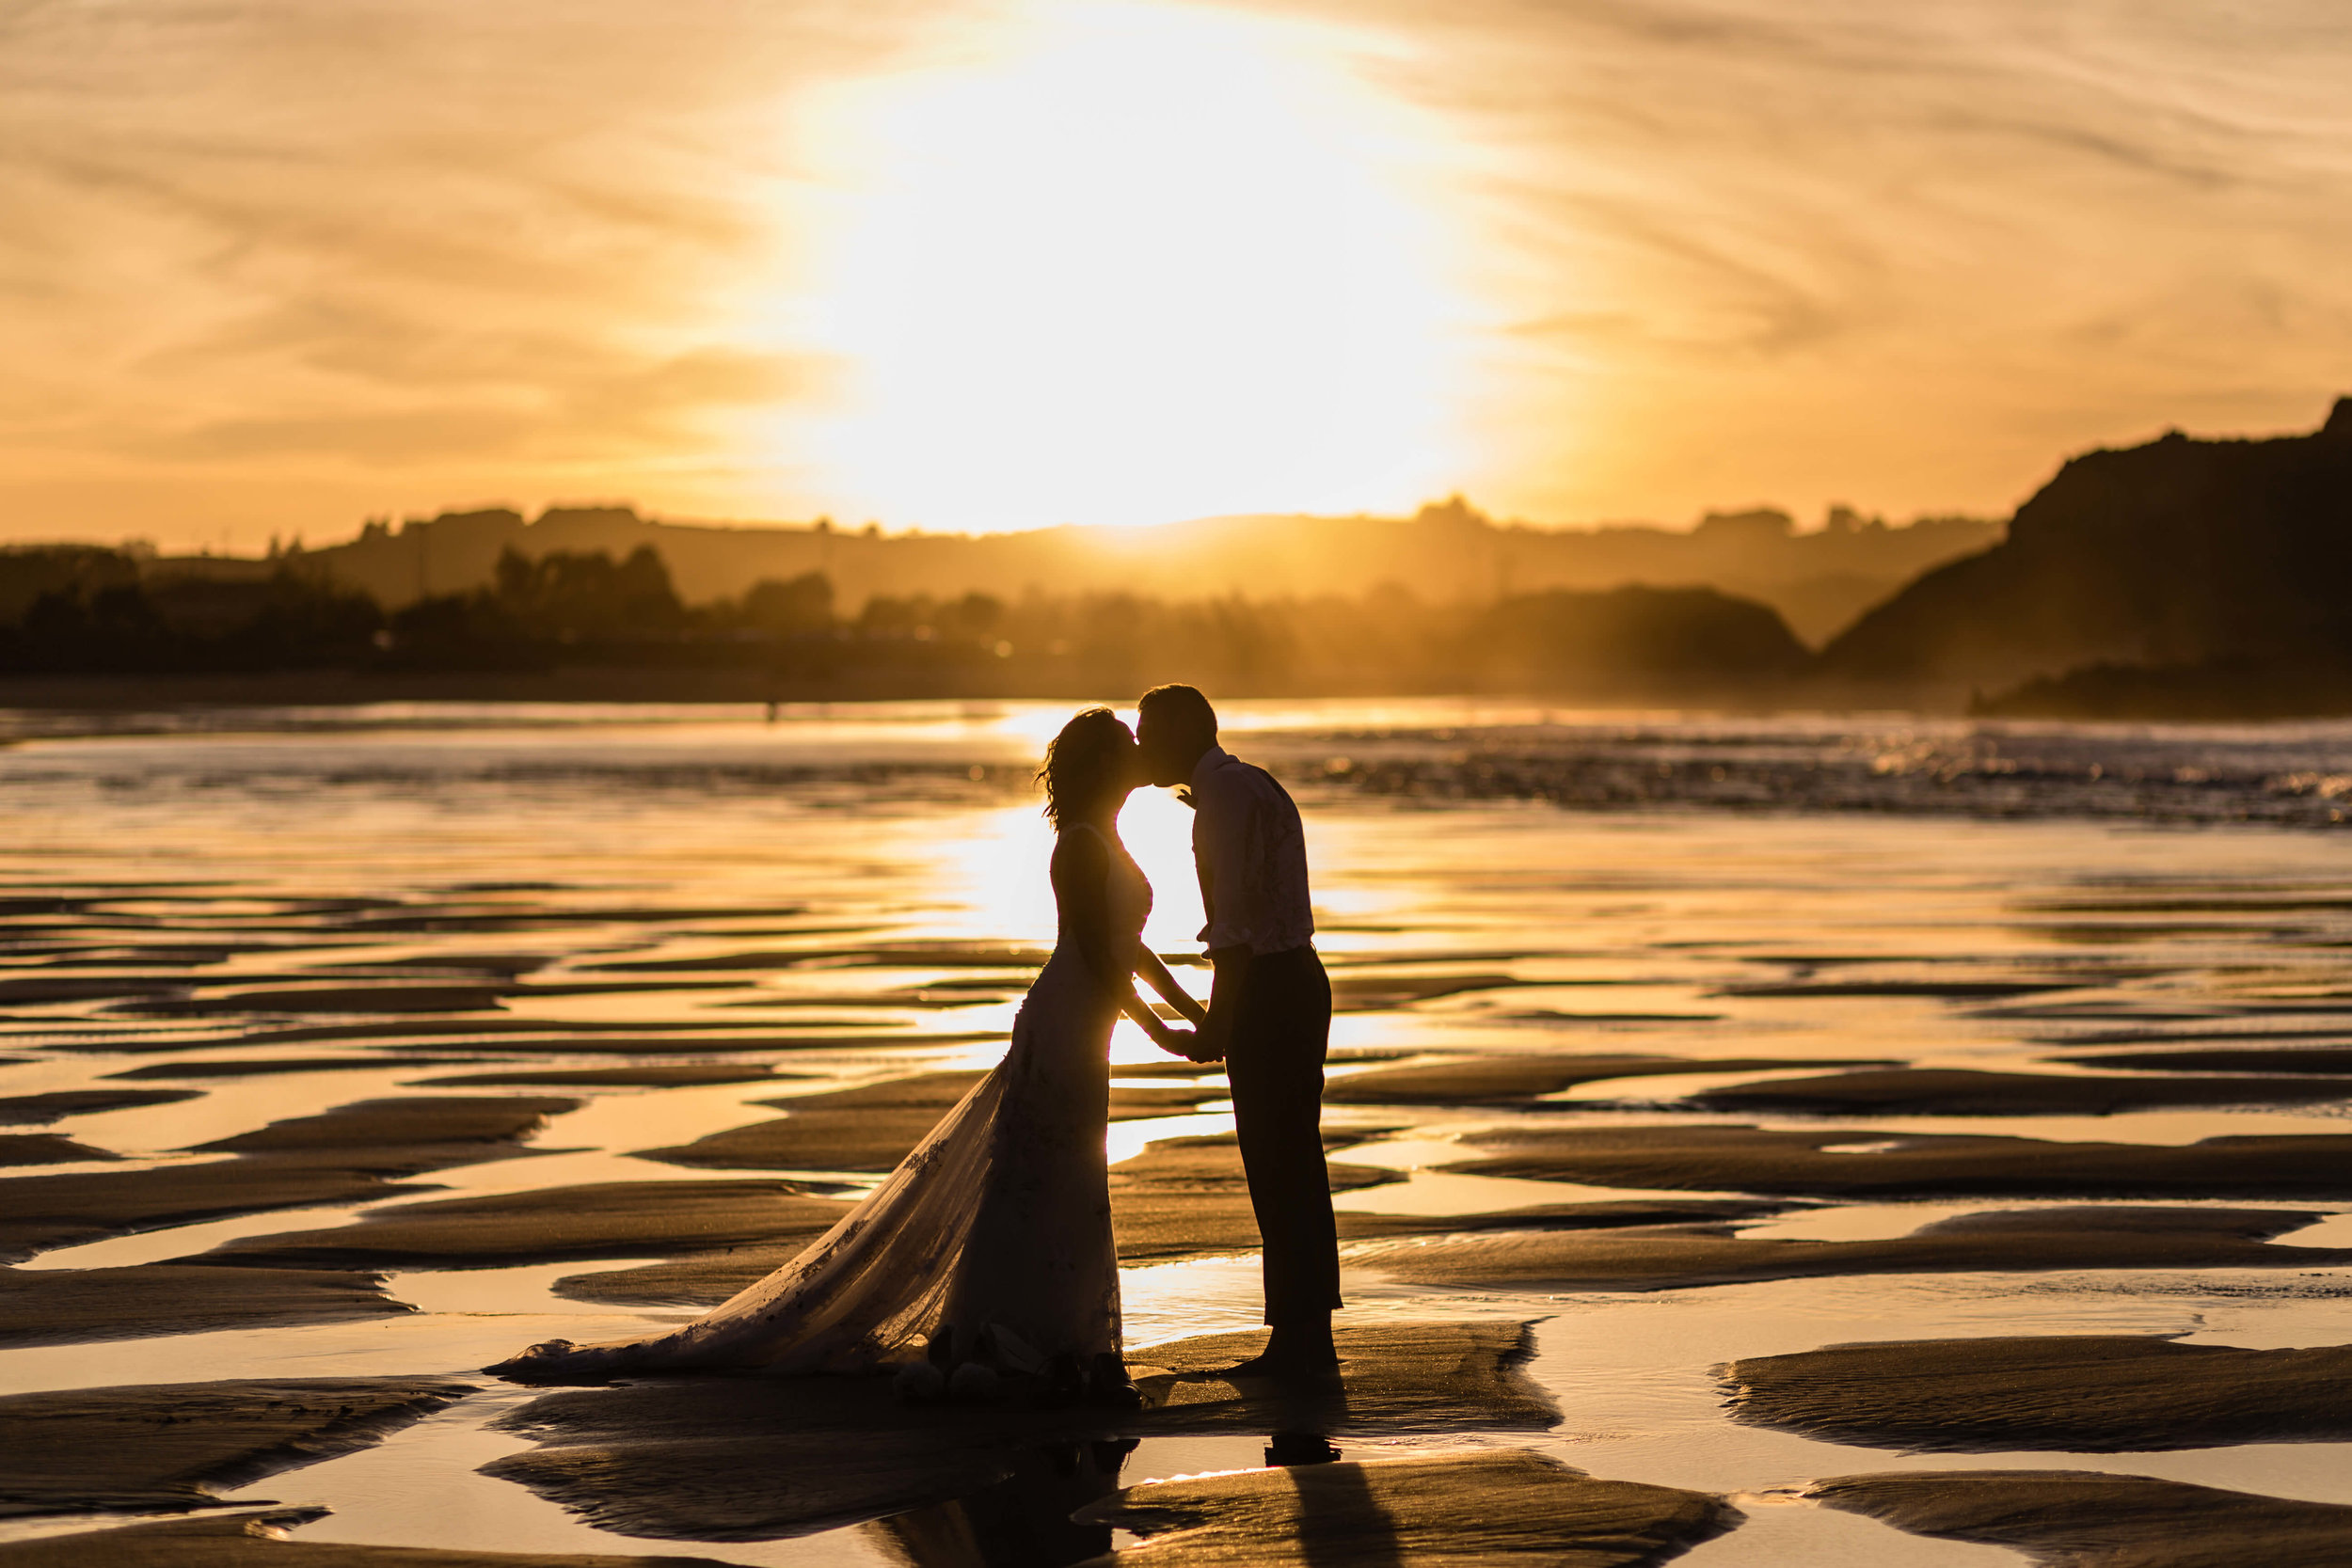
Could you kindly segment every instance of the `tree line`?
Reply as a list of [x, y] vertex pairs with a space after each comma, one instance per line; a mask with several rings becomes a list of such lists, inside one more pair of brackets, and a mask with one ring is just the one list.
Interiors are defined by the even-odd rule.
[[1701, 587], [1530, 593], [1478, 605], [1427, 602], [1393, 584], [1365, 594], [1258, 600], [1116, 593], [873, 596], [849, 614], [823, 573], [759, 580], [739, 595], [687, 605], [656, 549], [501, 555], [489, 586], [421, 598], [393, 610], [294, 559], [234, 576], [164, 571], [118, 552], [79, 546], [0, 551], [0, 675], [262, 673], [325, 670], [457, 674], [602, 668], [752, 669], [792, 689], [1051, 695], [1189, 678], [1234, 693], [1404, 693], [1492, 689], [1613, 692], [1750, 686], [1802, 675], [1812, 658], [1772, 608]]

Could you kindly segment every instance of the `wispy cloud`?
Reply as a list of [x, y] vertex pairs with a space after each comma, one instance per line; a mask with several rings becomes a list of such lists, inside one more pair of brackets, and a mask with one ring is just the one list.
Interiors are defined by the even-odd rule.
[[[793, 236], [774, 210], [796, 182], [785, 131], [796, 89], [885, 64], [928, 11], [909, 5], [798, 6], [779, 14], [702, 0], [661, 8], [603, 3], [485, 8], [428, 0], [325, 7], [162, 0], [139, 7], [21, 6], [0, 12], [0, 496], [39, 495], [50, 511], [8, 519], [18, 532], [68, 532], [84, 520], [55, 507], [80, 478], [109, 496], [144, 471], [173, 487], [202, 534], [223, 519], [209, 495], [249, 515], [258, 479], [275, 472], [310, 506], [323, 484], [391, 504], [430, 506], [447, 494], [627, 491], [643, 473], [724, 460], [732, 410], [798, 399], [824, 382], [821, 359], [745, 337], [739, 305], [763, 276], [789, 270]], [[94, 525], [143, 522], [101, 505]]]
[[[2174, 421], [2256, 431], [2312, 422], [2352, 372], [2352, 18], [2324, 0], [2222, 9], [2185, 1], [1929, 0], [1903, 6], [1829, 0], [1385, 0], [1368, 13], [1417, 45], [1391, 72], [1393, 88], [1435, 106], [1501, 160], [1480, 200], [1488, 231], [1510, 237], [1492, 287], [1514, 301], [1513, 389], [1494, 402], [1511, 428], [1480, 488], [1538, 515], [1681, 511], [1750, 495], [1805, 504], [1836, 494], [1897, 510], [1951, 504], [1997, 509], [2034, 484], [2067, 449], [2150, 434]], [[1304, 8], [1365, 21], [1365, 5], [1313, 6]]]
[[[2227, 8], [2184, 0], [1229, 0], [1217, 9], [1389, 40], [1351, 62], [1452, 141], [1426, 220], [1460, 235], [1458, 288], [1476, 306], [1483, 380], [1463, 393], [1482, 454], [1459, 481], [1491, 504], [1542, 518], [1688, 515], [1711, 502], [1851, 500], [1890, 511], [2006, 505], [2070, 449], [2163, 428], [2267, 429], [2309, 423], [2352, 372], [2352, 16], [2335, 0]], [[98, 6], [53, 0], [0, 9], [0, 531], [270, 529], [330, 503], [358, 513], [487, 496], [625, 495], [711, 515], [857, 503], [789, 483], [796, 457], [775, 417], [821, 397], [838, 370], [795, 325], [806, 258], [833, 199], [796, 112], [808, 96], [955, 46], [1031, 0], [828, 0], [824, 3], [346, 0], [324, 7], [206, 0]]]

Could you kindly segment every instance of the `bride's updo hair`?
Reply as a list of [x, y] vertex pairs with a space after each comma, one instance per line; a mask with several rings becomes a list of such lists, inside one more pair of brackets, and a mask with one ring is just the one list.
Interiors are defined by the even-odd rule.
[[1133, 766], [1134, 735], [1108, 707], [1092, 707], [1073, 717], [1050, 744], [1037, 776], [1046, 788], [1045, 816], [1057, 828], [1082, 816], [1109, 789], [1130, 783]]

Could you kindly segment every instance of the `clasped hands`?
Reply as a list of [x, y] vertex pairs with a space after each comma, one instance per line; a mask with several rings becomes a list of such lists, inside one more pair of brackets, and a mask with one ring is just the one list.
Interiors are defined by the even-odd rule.
[[1213, 1043], [1206, 1028], [1210, 1014], [1188, 996], [1182, 1002], [1171, 1002], [1196, 1026], [1187, 1028], [1174, 1025], [1160, 1016], [1156, 1008], [1139, 999], [1127, 1011], [1157, 1045], [1171, 1054], [1198, 1064], [1208, 1065], [1224, 1061], [1224, 1051]]
[[1169, 1008], [1195, 1025], [1192, 1029], [1173, 1026], [1129, 984], [1120, 1001], [1120, 1009], [1133, 1019], [1160, 1048], [1184, 1059], [1207, 1066], [1224, 1059], [1221, 1030], [1210, 1030], [1211, 1013], [1173, 977], [1161, 958], [1141, 945], [1133, 972], [1163, 998]]
[[1224, 1053], [1204, 1040], [1200, 1031], [1193, 1028], [1178, 1028], [1163, 1025], [1153, 1036], [1155, 1043], [1172, 1054], [1192, 1062], [1204, 1065], [1216, 1064], [1224, 1061]]

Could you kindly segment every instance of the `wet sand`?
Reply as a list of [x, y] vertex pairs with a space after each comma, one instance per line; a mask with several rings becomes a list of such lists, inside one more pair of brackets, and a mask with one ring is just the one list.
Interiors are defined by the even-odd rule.
[[[1585, 1055], [1520, 1055], [1469, 1058], [1354, 1074], [1327, 1086], [1327, 1103], [1420, 1105], [1528, 1105], [1577, 1085], [1620, 1079], [1684, 1075], [1695, 1069], [1689, 1057], [1597, 1053]], [[1732, 1057], [1706, 1064], [1709, 1071], [1737, 1072], [1841, 1065], [1836, 1059], [1818, 1060]]]
[[375, 1442], [388, 1433], [470, 1392], [470, 1386], [444, 1378], [251, 1381], [87, 1389], [0, 1398], [0, 1446], [10, 1457], [0, 1481], [0, 1516], [73, 1512], [178, 1511], [216, 1501], [222, 1490]]
[[0, 1124], [37, 1125], [53, 1122], [64, 1117], [131, 1107], [167, 1103], [197, 1097], [199, 1091], [93, 1088], [0, 1098]]
[[[1121, 1262], [1134, 1264], [1211, 1257], [1254, 1250], [1259, 1238], [1237, 1143], [1231, 1134], [1160, 1139], [1110, 1173], [1114, 1232]], [[826, 1225], [818, 1225], [804, 1235], [766, 1246], [751, 1237], [720, 1250], [670, 1258], [659, 1264], [564, 1278], [553, 1288], [577, 1300], [644, 1305], [715, 1306], [779, 1266]], [[1358, 1191], [1405, 1180], [1395, 1171], [1335, 1161], [1327, 1166], [1333, 1192]], [[1445, 1228], [1429, 1222], [1351, 1214], [1343, 1219], [1343, 1233], [1352, 1236], [1382, 1236]], [[872, 1136], [886, 1140], [908, 1134], [908, 1119], [884, 1116]], [[748, 1131], [790, 1133], [794, 1117]], [[925, 1109], [924, 1131], [951, 1098]], [[653, 1150], [646, 1157], [685, 1163], [672, 1150]], [[877, 1161], [869, 1143], [846, 1149]], [[847, 1207], [832, 1204], [821, 1211], [835, 1219]], [[889, 1159], [892, 1164], [920, 1133], [919, 1129]], [[278, 1244], [274, 1238], [240, 1245], [262, 1248]], [[807, 1145], [787, 1142], [782, 1147], [804, 1155]], [[647, 1187], [655, 1204], [664, 1187]], [[910, 1095], [937, 1094], [917, 1085]], [[608, 1255], [638, 1249], [615, 1244]]]
[[[1735, 1527], [1740, 1515], [1720, 1499], [1692, 1492], [1593, 1478], [1534, 1453], [1505, 1452], [1435, 1459], [1397, 1459], [1255, 1472], [1138, 1487], [1081, 1513], [1081, 1518], [1138, 1532], [1144, 1544], [1118, 1553], [1116, 1561], [1136, 1566], [1379, 1563], [1414, 1568], [1466, 1562], [1573, 1564], [1578, 1568], [1635, 1568], [1665, 1560]], [[1474, 1560], [1462, 1549], [1466, 1542], [1476, 1542]]]
[[[996, 1057], [1054, 927], [1034, 807], [1008, 786], [1036, 744], [1011, 716], [811, 720], [811, 727], [634, 712], [469, 729], [135, 736], [12, 747], [0, 952], [0, 1426], [46, 1455], [0, 1526], [0, 1563], [494, 1568], [663, 1560], [772, 1565], [1534, 1561], [1933, 1565], [2042, 1560], [2104, 1565], [2334, 1559], [2352, 1494], [2352, 842], [2326, 831], [1381, 802], [1317, 783], [1332, 760], [1455, 746], [1401, 730], [1237, 741], [1290, 769], [1313, 832], [1323, 946], [1339, 998], [1326, 1122], [1344, 1256], [1348, 1370], [1337, 1389], [1281, 1398], [1215, 1375], [1258, 1344], [1256, 1236], [1222, 1076], [1117, 1037], [1110, 1152], [1132, 1357], [1152, 1406], [1132, 1419], [994, 1407], [904, 1410], [878, 1385], [683, 1379], [552, 1393], [499, 1386], [472, 1370], [543, 1338], [606, 1338], [676, 1321], [786, 1262], [897, 1160]], [[1152, 795], [1124, 823], [1160, 894], [1154, 945], [1183, 958], [1197, 923], [1183, 808]], [[1920, 1473], [1926, 1449], [1969, 1452], [1998, 1470]]]
[[2352, 1345], [2304, 1349], [2252, 1349], [2115, 1337], [1990, 1338], [1863, 1344], [1733, 1362], [1724, 1370], [1737, 1418], [1872, 1447], [1965, 1451], [2043, 1449], [2092, 1452], [2352, 1438]]
[[68, 1164], [87, 1161], [103, 1161], [117, 1158], [111, 1152], [56, 1134], [0, 1133], [0, 1166]]
[[[712, 1133], [687, 1146], [637, 1151], [644, 1158], [700, 1168], [825, 1170], [887, 1173], [981, 1079], [981, 1072], [929, 1073], [848, 1090], [754, 1102], [789, 1112], [785, 1117]], [[1113, 1085], [1110, 1111], [1114, 1118], [1151, 1117], [1187, 1110], [1206, 1101], [1226, 1098], [1222, 1086], [1165, 1085]]]
[[1467, 1173], [1622, 1187], [1723, 1190], [1806, 1196], [1948, 1197], [2141, 1197], [2352, 1199], [2352, 1134], [2226, 1134], [2186, 1145], [2052, 1140], [2006, 1135], [1905, 1132], [1878, 1127], [1787, 1130], [1742, 1126], [1670, 1124], [1656, 1126], [1518, 1130], [1476, 1137], [1479, 1145], [1511, 1151], [1453, 1162], [1448, 1168]]
[[11, 1568], [80, 1568], [94, 1561], [122, 1565], [126, 1568], [710, 1568], [716, 1560], [699, 1557], [475, 1552], [290, 1540], [286, 1528], [310, 1523], [320, 1514], [317, 1510], [275, 1510], [253, 1513], [223, 1514], [0, 1544], [0, 1563]]
[[2342, 1101], [2344, 1085], [2308, 1078], [2212, 1074], [2168, 1078], [2044, 1074], [1944, 1069], [1854, 1072], [1800, 1080], [1781, 1080], [1713, 1089], [1692, 1097], [1692, 1105], [1730, 1112], [1786, 1111], [1838, 1115], [2029, 1116], [2104, 1116], [2124, 1111], [2191, 1106], [2287, 1106]]
[[381, 1282], [371, 1275], [337, 1270], [250, 1270], [198, 1265], [150, 1264], [120, 1268], [57, 1270], [0, 1269], [0, 1346], [55, 1344], [336, 1322], [398, 1314], [411, 1309], [382, 1292]]
[[364, 1101], [313, 1115], [284, 1118], [250, 1131], [196, 1145], [191, 1151], [245, 1156], [232, 1161], [0, 1180], [0, 1259], [22, 1259], [38, 1252], [126, 1231], [261, 1211], [381, 1197], [402, 1190], [389, 1180], [526, 1153], [517, 1140], [579, 1102], [567, 1100], [469, 1100], [438, 1098]]
[[[2303, 1269], [2352, 1265], [2352, 1249], [2264, 1244], [2272, 1236], [2302, 1227], [2321, 1216], [2308, 1212], [2115, 1207], [2047, 1209], [1970, 1214], [1931, 1223], [1908, 1236], [1865, 1241], [1770, 1240], [1738, 1236], [1728, 1226], [1633, 1227], [1596, 1232], [1558, 1229], [1474, 1237], [1452, 1236], [1393, 1250], [1359, 1254], [1363, 1267], [1393, 1277], [1431, 1285], [1540, 1288], [1552, 1291], [1661, 1290], [1808, 1276], [1901, 1274], [2177, 1269]], [[1508, 1225], [1511, 1216], [1496, 1215], [1491, 1226]]]
[[361, 1269], [483, 1267], [782, 1243], [803, 1244], [832, 1227], [850, 1205], [808, 1196], [799, 1183], [771, 1180], [608, 1183], [389, 1205], [373, 1209], [356, 1225], [242, 1239], [199, 1255], [199, 1261], [223, 1264], [333, 1264]]
[[1828, 1506], [1868, 1515], [1916, 1534], [2013, 1547], [2057, 1568], [2223, 1568], [2253, 1561], [2283, 1565], [2322, 1565], [2352, 1560], [2352, 1507], [2303, 1502], [2144, 1478], [2062, 1471], [1963, 1471], [1899, 1473], [1834, 1479], [1815, 1484], [1809, 1495]]
[[1263, 1334], [1219, 1336], [1162, 1345], [1132, 1358], [1146, 1407], [1139, 1412], [1025, 1409], [1018, 1403], [905, 1408], [875, 1378], [677, 1379], [548, 1394], [517, 1409], [501, 1424], [532, 1438], [538, 1447], [490, 1465], [490, 1473], [518, 1481], [612, 1529], [666, 1540], [755, 1539], [820, 1524], [869, 1519], [972, 1492], [1001, 1480], [1021, 1449], [1182, 1433], [1309, 1431], [1338, 1438], [1549, 1427], [1559, 1412], [1521, 1370], [1529, 1339], [1523, 1324], [1490, 1323], [1349, 1326], [1338, 1335], [1342, 1371], [1329, 1387], [1285, 1388], [1267, 1380], [1225, 1378], [1219, 1371], [1262, 1348]]
[[2106, 1053], [2098, 1054], [2068, 1056], [2060, 1059], [2088, 1067], [2188, 1072], [2235, 1072], [2352, 1074], [2352, 1047], [2312, 1046], [2278, 1049], [2248, 1046], [2233, 1049]]
[[418, 1086], [444, 1086], [494, 1085], [499, 1086], [577, 1085], [605, 1087], [668, 1087], [772, 1082], [796, 1076], [755, 1064], [688, 1063], [653, 1063], [610, 1068], [521, 1068], [414, 1080]]

